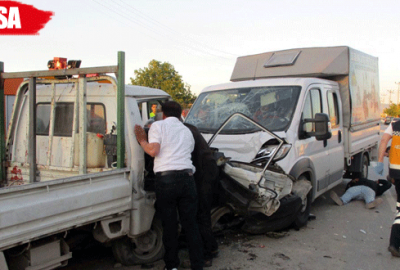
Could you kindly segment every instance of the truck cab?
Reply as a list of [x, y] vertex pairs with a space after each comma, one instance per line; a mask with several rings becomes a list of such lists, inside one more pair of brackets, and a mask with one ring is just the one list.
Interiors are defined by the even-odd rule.
[[[234, 68], [231, 78], [231, 83], [210, 86], [203, 89], [190, 111], [185, 121], [198, 127], [206, 139], [210, 141], [211, 146], [222, 152], [232, 160], [261, 167], [265, 165], [271, 168], [275, 167], [297, 180], [308, 180], [312, 186], [307, 202], [303, 196], [304, 207], [317, 197], [340, 183], [344, 176], [349, 176], [356, 172], [360, 172], [367, 178], [369, 161], [376, 160], [380, 128], [378, 64], [377, 58], [345, 46], [337, 47], [292, 49], [239, 57]], [[256, 122], [252, 124], [243, 117], [227, 120], [233, 113], [239, 113]], [[257, 126], [258, 124], [284, 141], [281, 146], [278, 140]]]
[[[226, 118], [234, 112], [241, 112], [259, 123], [269, 130], [282, 138], [285, 142], [274, 160], [284, 171], [297, 177], [301, 175], [307, 175], [308, 179], [313, 181], [316, 186], [319, 181], [318, 189], [313, 189], [319, 193], [323, 193], [328, 187], [337, 184], [338, 180], [342, 180], [344, 154], [342, 137], [343, 127], [339, 117], [341, 110], [340, 95], [337, 83], [321, 79], [303, 78], [289, 78], [285, 79], [258, 80], [248, 82], [230, 83], [209, 87], [203, 90], [187, 117], [186, 122], [196, 125], [208, 141]], [[278, 145], [274, 139], [254, 126], [248, 124], [238, 119], [224, 128], [212, 144], [233, 160], [260, 165], [265, 164]], [[315, 136], [308, 135], [313, 131], [313, 123], [304, 123], [304, 119], [311, 119], [317, 113], [324, 113], [329, 116], [332, 136], [325, 140], [317, 140]], [[204, 107], [208, 110], [209, 115], [203, 119], [198, 118]], [[328, 156], [333, 158], [331, 163], [324, 161]]]

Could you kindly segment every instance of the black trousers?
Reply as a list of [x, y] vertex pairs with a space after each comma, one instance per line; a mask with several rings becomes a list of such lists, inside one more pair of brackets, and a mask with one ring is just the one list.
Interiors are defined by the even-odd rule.
[[163, 242], [165, 249], [164, 261], [167, 269], [178, 268], [180, 263], [178, 255], [178, 213], [183, 230], [186, 232], [186, 240], [188, 245], [191, 268], [195, 270], [199, 269], [203, 269], [203, 246], [196, 219], [198, 204], [196, 187], [194, 178], [187, 173], [175, 173], [164, 176], [157, 176], [155, 184], [156, 196], [157, 201], [156, 205], [158, 213], [160, 214], [163, 226]]
[[201, 172], [195, 172], [198, 173], [202, 173], [199, 175], [195, 175], [195, 179], [197, 187], [198, 195], [198, 207], [197, 220], [199, 228], [200, 234], [202, 238], [204, 246], [204, 259], [209, 260], [213, 258], [213, 252], [218, 250], [218, 244], [214, 236], [212, 231], [211, 216], [211, 211], [213, 203], [214, 192], [217, 187], [217, 179], [219, 170], [214, 160], [210, 161], [205, 161], [206, 168]]
[[390, 246], [393, 246], [398, 249], [400, 248], [400, 178], [395, 178], [395, 187], [397, 195], [396, 214], [396, 216], [393, 224], [391, 229], [390, 242]]
[[210, 217], [211, 208], [212, 194], [205, 198], [203, 197], [199, 202], [199, 212], [197, 216], [197, 220], [201, 237], [204, 244], [204, 259], [209, 260], [213, 258], [213, 252], [218, 250], [218, 244], [214, 236], [212, 231], [211, 216]]

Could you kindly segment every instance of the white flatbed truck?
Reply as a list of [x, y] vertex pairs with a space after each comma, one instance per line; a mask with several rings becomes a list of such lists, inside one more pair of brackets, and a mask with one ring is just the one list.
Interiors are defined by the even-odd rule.
[[[161, 224], [155, 219], [155, 193], [144, 189], [145, 171], [144, 152], [137, 143], [133, 130], [134, 124], [142, 124], [149, 119], [150, 105], [171, 99], [169, 95], [161, 90], [124, 84], [125, 52], [118, 52], [118, 65], [101, 67], [6, 73], [0, 61], [0, 96], [4, 93], [3, 80], [9, 78], [28, 78], [19, 87], [6, 140], [4, 136], [4, 114], [0, 113], [1, 186], [0, 191], [0, 270], [22, 269], [31, 270], [52, 269], [66, 265], [82, 235], [91, 235], [99, 242], [111, 245], [116, 259], [126, 265], [148, 263], [162, 258], [163, 252]], [[118, 79], [107, 75], [114, 72]]]

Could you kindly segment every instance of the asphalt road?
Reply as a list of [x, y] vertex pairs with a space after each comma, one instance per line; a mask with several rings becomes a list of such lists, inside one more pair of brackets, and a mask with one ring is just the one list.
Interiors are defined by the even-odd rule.
[[[227, 230], [217, 236], [220, 243], [220, 256], [213, 261], [213, 266], [207, 269], [230, 270], [261, 269], [281, 270], [292, 269], [307, 270], [321, 269], [330, 270], [346, 269], [353, 270], [400, 269], [400, 258], [392, 257], [387, 250], [391, 225], [395, 216], [396, 194], [394, 186], [382, 195], [383, 203], [375, 209], [370, 210], [365, 208], [364, 202], [354, 201], [344, 206], [335, 205], [329, 196], [328, 192], [316, 199], [312, 205], [311, 211], [317, 219], [309, 221], [308, 225], [298, 231], [291, 229], [285, 231], [263, 235], [250, 235], [244, 234], [238, 230]], [[73, 255], [74, 258], [65, 269], [105, 270], [110, 269], [132, 270], [143, 269], [142, 266], [125, 267], [116, 263], [109, 248], [94, 247]], [[348, 180], [345, 181], [334, 189], [339, 195], [343, 195], [345, 186]], [[151, 265], [146, 269], [163, 269], [163, 261]], [[369, 179], [379, 179], [370, 167]], [[383, 174], [387, 175], [387, 165]]]

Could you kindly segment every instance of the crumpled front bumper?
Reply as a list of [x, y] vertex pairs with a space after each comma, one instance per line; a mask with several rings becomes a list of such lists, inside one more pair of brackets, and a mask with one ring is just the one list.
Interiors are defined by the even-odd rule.
[[[312, 187], [307, 181], [296, 181], [293, 177], [289, 176], [284, 173], [267, 171], [264, 175], [265, 179], [258, 184], [261, 169], [246, 163], [239, 165], [234, 163], [229, 165], [235, 167], [235, 171], [230, 168], [221, 169], [220, 180], [222, 191], [223, 202], [230, 205], [236, 213], [245, 217], [245, 223], [242, 229], [249, 233], [258, 234], [285, 228], [292, 224], [296, 218], [302, 207], [302, 201]], [[268, 188], [263, 191], [263, 187]]]

